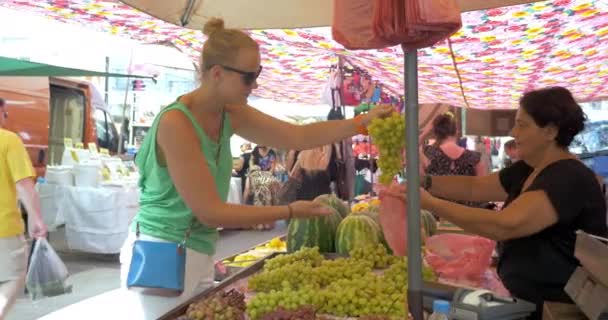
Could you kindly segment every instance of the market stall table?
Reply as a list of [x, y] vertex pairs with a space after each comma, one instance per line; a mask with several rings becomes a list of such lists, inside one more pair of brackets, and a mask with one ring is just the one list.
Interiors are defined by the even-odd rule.
[[105, 184], [99, 187], [79, 187], [44, 183], [38, 185], [41, 201], [41, 210], [44, 220], [52, 231], [56, 230], [58, 226], [65, 225], [66, 239], [69, 249], [93, 253], [108, 254], [114, 254], [118, 253], [127, 236], [130, 223], [138, 209], [138, 187], [134, 184]]
[[228, 196], [227, 201], [227, 203], [236, 204], [242, 204], [243, 202], [243, 193], [241, 181], [242, 181], [240, 177], [232, 177], [230, 183], [230, 187]]

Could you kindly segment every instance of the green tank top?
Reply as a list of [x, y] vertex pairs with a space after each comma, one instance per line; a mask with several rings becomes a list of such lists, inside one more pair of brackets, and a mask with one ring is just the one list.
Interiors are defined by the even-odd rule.
[[[189, 118], [193, 125], [200, 141], [200, 147], [204, 154], [209, 168], [215, 180], [213, 185], [199, 185], [199, 192], [204, 192], [208, 188], [215, 188], [222, 200], [226, 201], [229, 191], [232, 168], [232, 157], [230, 147], [230, 139], [233, 134], [228, 114], [225, 117], [219, 143], [212, 141], [198, 124], [193, 116], [186, 106], [180, 102], [174, 102], [163, 110], [155, 119], [139, 150], [135, 161], [140, 173], [139, 185], [140, 191], [139, 210], [134, 221], [140, 224], [140, 233], [176, 243], [182, 241], [186, 232], [193, 220], [193, 214], [177, 191], [166, 166], [161, 166], [158, 161], [156, 150], [157, 146], [156, 139], [159, 122], [164, 113], [171, 110], [180, 110]], [[186, 245], [189, 248], [208, 255], [213, 255], [218, 237], [217, 229], [201, 224], [198, 220], [194, 223], [192, 231]], [[216, 166], [216, 158], [219, 147], [220, 149], [219, 159]], [[130, 229], [135, 230], [135, 222]]]

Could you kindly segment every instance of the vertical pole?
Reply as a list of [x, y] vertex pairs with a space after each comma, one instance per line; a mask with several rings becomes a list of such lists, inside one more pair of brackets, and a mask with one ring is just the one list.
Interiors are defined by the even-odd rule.
[[[104, 101], [106, 105], [107, 106], [109, 102], [109, 78], [106, 74], [104, 85], [105, 83], [105, 88]], [[108, 73], [110, 72], [110, 59], [107, 55], [105, 58], [105, 72]]]
[[136, 107], [137, 109], [136, 102], [136, 93], [134, 90], [133, 95], [133, 104], [131, 108], [131, 117], [129, 134], [129, 144], [134, 145], [135, 145], [134, 140], [134, 126], [136, 119]]
[[422, 278], [420, 220], [420, 193], [419, 189], [420, 183], [419, 171], [418, 138], [419, 131], [418, 88], [417, 65], [417, 50], [404, 51], [405, 55], [405, 68], [404, 72], [406, 79], [405, 87], [406, 105], [405, 111], [406, 123], [406, 157], [407, 195], [408, 201], [407, 205], [408, 237], [408, 300], [409, 310], [415, 320], [423, 320]]

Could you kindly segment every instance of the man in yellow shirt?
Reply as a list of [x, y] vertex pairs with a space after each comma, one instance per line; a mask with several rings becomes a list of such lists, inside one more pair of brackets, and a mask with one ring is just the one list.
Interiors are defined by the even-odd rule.
[[37, 238], [46, 237], [46, 228], [41, 215], [39, 198], [34, 186], [35, 173], [26, 150], [20, 138], [15, 134], [2, 128], [9, 117], [4, 100], [0, 98], [0, 320], [4, 319], [18, 294], [23, 291], [28, 255], [27, 244], [24, 237], [25, 229], [17, 203], [19, 198], [32, 217], [31, 236]]

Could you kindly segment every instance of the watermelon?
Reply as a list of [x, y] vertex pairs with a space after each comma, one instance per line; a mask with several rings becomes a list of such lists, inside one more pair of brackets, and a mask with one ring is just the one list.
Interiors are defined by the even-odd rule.
[[294, 252], [304, 247], [319, 247], [319, 251], [325, 253], [331, 253], [335, 252], [335, 239], [337, 228], [343, 218], [335, 209], [332, 214], [324, 217], [306, 218], [295, 218], [290, 221], [288, 226], [287, 241], [287, 248], [288, 252]]
[[431, 236], [435, 235], [437, 231], [437, 221], [432, 213], [426, 210], [422, 209], [421, 210], [421, 224], [425, 232], [426, 236], [430, 237]]
[[364, 215], [354, 214], [344, 218], [338, 227], [336, 237], [336, 252], [342, 254], [347, 254], [354, 248], [371, 244], [376, 245], [381, 243], [382, 235], [380, 227], [373, 219]]
[[377, 209], [372, 209], [370, 206], [370, 210], [367, 210], [355, 213], [351, 213], [351, 215], [361, 215], [366, 216], [370, 218], [375, 221], [378, 225], [380, 230], [380, 241], [386, 248], [390, 254], [392, 254], [392, 250], [388, 244], [384, 236], [384, 233], [380, 224], [379, 219], [379, 213]]
[[321, 195], [314, 199], [313, 201], [319, 203], [321, 203], [329, 206], [333, 208], [338, 211], [342, 218], [346, 217], [349, 213], [350, 210], [343, 200], [342, 200], [335, 195], [333, 194], [324, 194], [326, 195]]
[[375, 210], [365, 210], [360, 212], [354, 213], [351, 214], [356, 215], [362, 215], [366, 216], [370, 218], [375, 222], [379, 224], [379, 212]]

